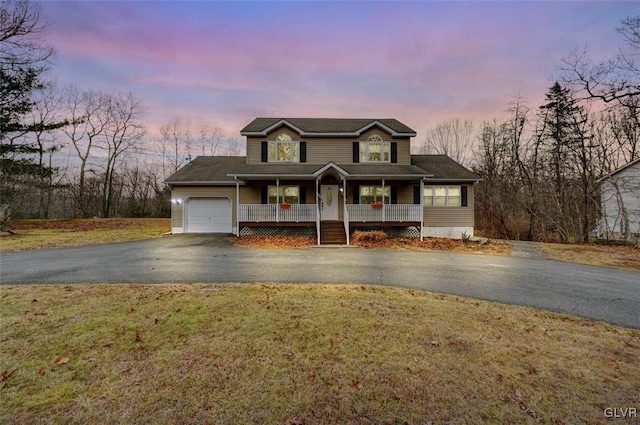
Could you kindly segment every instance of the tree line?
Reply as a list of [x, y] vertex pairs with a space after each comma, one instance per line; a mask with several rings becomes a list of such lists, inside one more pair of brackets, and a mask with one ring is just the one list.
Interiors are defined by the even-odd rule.
[[[561, 78], [550, 87], [541, 106], [534, 108], [527, 107], [524, 99], [518, 98], [509, 106], [507, 118], [483, 122], [477, 127], [469, 120], [454, 119], [439, 123], [428, 132], [420, 147], [422, 152], [446, 154], [476, 171], [484, 179], [477, 185], [475, 199], [476, 227], [492, 237], [541, 241], [589, 241], [605, 212], [600, 209], [600, 179], [619, 167], [640, 157], [640, 64], [636, 63], [640, 52], [640, 16], [624, 19], [618, 30], [624, 41], [617, 55], [602, 62], [593, 61], [587, 51], [575, 51], [563, 59], [559, 69]], [[618, 210], [626, 210], [621, 203]]]
[[220, 127], [211, 122], [192, 123], [188, 120], [176, 118], [160, 128], [160, 137], [149, 136], [143, 123], [145, 107], [133, 93], [99, 91], [70, 85], [62, 86], [46, 78], [54, 51], [42, 42], [48, 30], [40, 15], [40, 5], [22, 0], [0, 2], [0, 217], [35, 218], [103, 217], [126, 216], [131, 217], [168, 216], [170, 193], [163, 181], [193, 156], [201, 153], [211, 155], [218, 153], [237, 155], [241, 148], [238, 138], [228, 139]]
[[[160, 137], [150, 137], [143, 123], [145, 107], [133, 93], [100, 91], [59, 84], [46, 80], [54, 51], [43, 42], [47, 29], [41, 18], [39, 5], [26, 0], [10, 1], [0, 2], [0, 223], [10, 212], [21, 218], [126, 217], [168, 216], [170, 212], [170, 191], [162, 182], [196, 155], [238, 155], [243, 150], [238, 137], [229, 138], [214, 122], [191, 123], [188, 119], [175, 119], [160, 126]], [[603, 213], [600, 209], [600, 179], [608, 173], [640, 156], [640, 71], [637, 59], [640, 52], [640, 16], [623, 19], [618, 30], [624, 42], [616, 55], [601, 62], [594, 61], [586, 50], [572, 52], [566, 56], [558, 67], [560, 78], [548, 90], [539, 107], [528, 107], [525, 99], [517, 98], [509, 105], [506, 117], [476, 124], [469, 120], [453, 119], [435, 124], [418, 147], [419, 152], [446, 154], [479, 173], [483, 180], [475, 189], [476, 226], [488, 236], [528, 240], [587, 241]]]

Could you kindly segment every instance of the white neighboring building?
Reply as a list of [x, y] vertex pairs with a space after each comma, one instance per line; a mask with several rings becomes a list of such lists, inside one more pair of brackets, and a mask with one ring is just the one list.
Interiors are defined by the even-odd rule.
[[637, 242], [640, 238], [640, 157], [617, 169], [601, 179], [601, 200], [602, 218], [600, 224], [600, 236], [609, 239], [620, 239]]

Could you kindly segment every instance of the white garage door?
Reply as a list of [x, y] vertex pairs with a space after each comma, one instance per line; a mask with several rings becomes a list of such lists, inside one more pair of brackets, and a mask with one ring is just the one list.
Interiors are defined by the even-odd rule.
[[232, 213], [231, 200], [224, 198], [191, 198], [186, 204], [186, 228], [188, 233], [232, 233]]

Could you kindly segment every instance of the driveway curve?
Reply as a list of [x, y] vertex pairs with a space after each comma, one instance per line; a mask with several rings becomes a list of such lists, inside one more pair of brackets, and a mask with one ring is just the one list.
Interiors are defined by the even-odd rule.
[[65, 283], [155, 283], [174, 282], [186, 283], [267, 282], [294, 283], [347, 283], [388, 285], [463, 296], [509, 304], [527, 306], [640, 329], [640, 273], [614, 269], [566, 263], [542, 259], [453, 253], [376, 250], [366, 250], [351, 248], [313, 248], [301, 250], [268, 250], [233, 247], [225, 237], [211, 235], [173, 235], [157, 239], [89, 246], [6, 253], [0, 254], [0, 284]]

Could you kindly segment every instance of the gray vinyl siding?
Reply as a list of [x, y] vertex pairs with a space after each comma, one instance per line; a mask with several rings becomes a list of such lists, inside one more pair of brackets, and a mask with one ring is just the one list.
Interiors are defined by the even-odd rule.
[[353, 142], [366, 141], [369, 136], [375, 134], [379, 135], [386, 141], [391, 141], [397, 143], [398, 160], [397, 164], [404, 165], [410, 165], [411, 161], [410, 154], [410, 138], [391, 138], [391, 136], [383, 131], [378, 129], [371, 129], [357, 137], [347, 138], [324, 138], [302, 137], [287, 127], [283, 127], [275, 131], [264, 137], [247, 137], [247, 164], [254, 164], [261, 163], [261, 142], [266, 141], [275, 140], [277, 136], [284, 133], [288, 135], [295, 141], [305, 141], [307, 152], [307, 164], [314, 164], [323, 165], [333, 161], [335, 164], [353, 164]]

